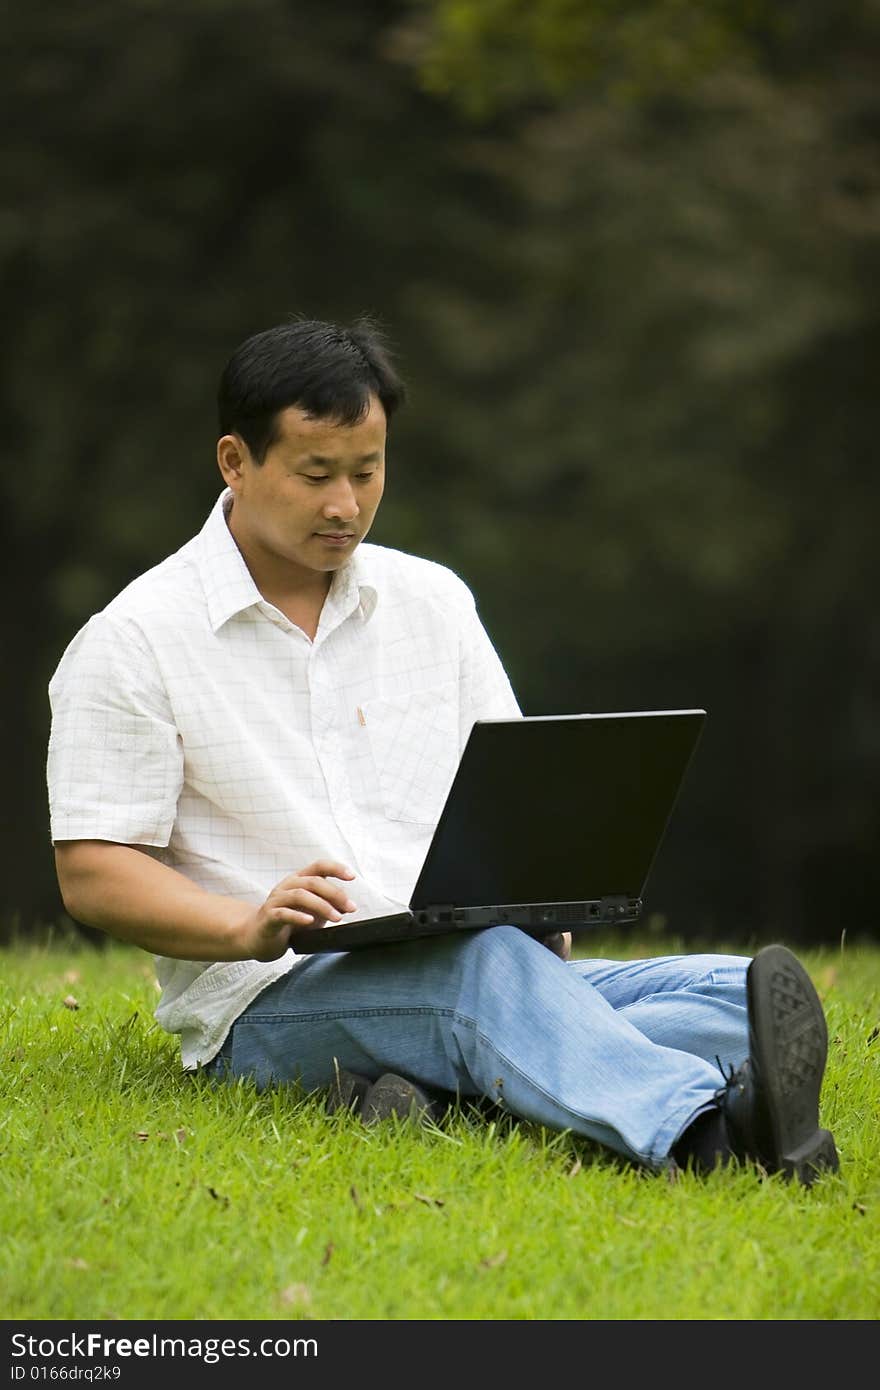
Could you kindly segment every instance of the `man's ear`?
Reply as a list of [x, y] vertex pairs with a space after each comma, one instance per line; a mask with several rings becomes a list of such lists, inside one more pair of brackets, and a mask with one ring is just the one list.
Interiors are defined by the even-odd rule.
[[217, 461], [223, 479], [230, 488], [237, 491], [241, 484], [245, 462], [249, 457], [247, 446], [239, 435], [233, 434], [226, 434], [219, 439], [217, 445]]

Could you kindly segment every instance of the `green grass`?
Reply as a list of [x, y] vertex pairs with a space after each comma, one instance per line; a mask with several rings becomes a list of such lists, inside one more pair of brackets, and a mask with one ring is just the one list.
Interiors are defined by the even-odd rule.
[[[807, 1191], [744, 1168], [672, 1182], [628, 1167], [582, 1141], [504, 1118], [494, 1124], [468, 1107], [455, 1111], [441, 1129], [416, 1130], [392, 1121], [369, 1130], [348, 1114], [328, 1116], [318, 1101], [289, 1088], [259, 1095], [249, 1083], [216, 1088], [180, 1073], [176, 1045], [152, 1020], [156, 996], [150, 957], [115, 944], [103, 950], [63, 945], [0, 952], [0, 1230], [0, 1316], [4, 1319], [539, 1319], [875, 1319], [880, 1313], [880, 950], [866, 946], [800, 952], [824, 999], [831, 1037], [821, 1116], [837, 1137], [842, 1169]], [[654, 941], [618, 943], [616, 954], [651, 954], [681, 946]]]

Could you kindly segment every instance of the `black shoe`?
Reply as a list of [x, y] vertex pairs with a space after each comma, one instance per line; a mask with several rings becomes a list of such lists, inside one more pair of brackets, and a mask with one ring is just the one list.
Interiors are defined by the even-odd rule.
[[439, 1120], [443, 1108], [416, 1084], [397, 1074], [386, 1073], [370, 1086], [361, 1104], [360, 1113], [366, 1125], [390, 1118], [411, 1119], [421, 1123]]
[[677, 1168], [684, 1170], [691, 1169], [698, 1174], [709, 1174], [718, 1168], [728, 1166], [735, 1158], [723, 1110], [717, 1105], [711, 1109], [703, 1112], [686, 1128], [673, 1147], [671, 1154]]
[[748, 967], [747, 982], [750, 1057], [731, 1077], [717, 1096], [736, 1157], [756, 1159], [767, 1171], [779, 1171], [809, 1187], [821, 1170], [837, 1171], [839, 1162], [833, 1135], [818, 1125], [818, 1106], [827, 1053], [827, 1029], [822, 1006], [806, 970], [788, 949], [774, 944], [759, 951]]
[[363, 1100], [372, 1084], [369, 1078], [356, 1073], [337, 1068], [333, 1082], [328, 1090], [324, 1106], [330, 1114], [343, 1109], [360, 1113]]

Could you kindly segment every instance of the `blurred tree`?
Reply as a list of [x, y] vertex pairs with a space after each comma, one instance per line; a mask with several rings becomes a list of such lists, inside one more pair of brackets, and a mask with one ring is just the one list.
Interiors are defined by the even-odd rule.
[[752, 54], [753, 40], [786, 24], [764, 0], [706, 0], [698, 6], [686, 0], [412, 0], [413, 12], [397, 31], [397, 51], [417, 65], [426, 89], [449, 98], [469, 115], [478, 118], [533, 103], [563, 103], [576, 87], [592, 83], [612, 98], [644, 100], [646, 96], [672, 93], [679, 96], [702, 77]]
[[[824, 935], [872, 923], [878, 873], [878, 658], [875, 435], [880, 197], [878, 5], [813, 3], [781, 16], [754, 5], [649, 4], [440, 0], [418, 5], [399, 35], [398, 52], [471, 119], [488, 167], [518, 188], [520, 213], [505, 239], [520, 254], [519, 294], [487, 324], [477, 305], [461, 300], [451, 340], [472, 345], [465, 369], [499, 385], [490, 412], [477, 408], [464, 434], [500, 481], [488, 511], [500, 554], [511, 532], [517, 557], [535, 556], [506, 579], [503, 603], [517, 612], [526, 691], [539, 706], [707, 702], [713, 711], [688, 836], [698, 842], [692, 890], [704, 921]], [[473, 517], [473, 566], [492, 595], [484, 522]], [[568, 592], [582, 595], [584, 641], [563, 641], [573, 614]], [[438, 420], [437, 447], [455, 451]], [[496, 447], [499, 418], [508, 424], [502, 448]]]

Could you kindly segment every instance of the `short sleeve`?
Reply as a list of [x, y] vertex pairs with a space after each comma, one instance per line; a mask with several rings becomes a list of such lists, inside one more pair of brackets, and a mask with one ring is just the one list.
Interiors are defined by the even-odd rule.
[[175, 819], [183, 777], [183, 754], [180, 740], [157, 665], [142, 635], [100, 613], [87, 622], [66, 650], [49, 684], [51, 720], [47, 765], [51, 836], [53, 842], [74, 839], [101, 839], [153, 846], [167, 846]]
[[473, 597], [468, 589], [462, 585], [466, 598], [463, 609], [461, 633], [461, 689], [460, 708], [461, 728], [460, 733], [462, 750], [476, 719], [500, 719], [521, 717], [521, 711], [510, 682], [499, 656], [477, 612]]

